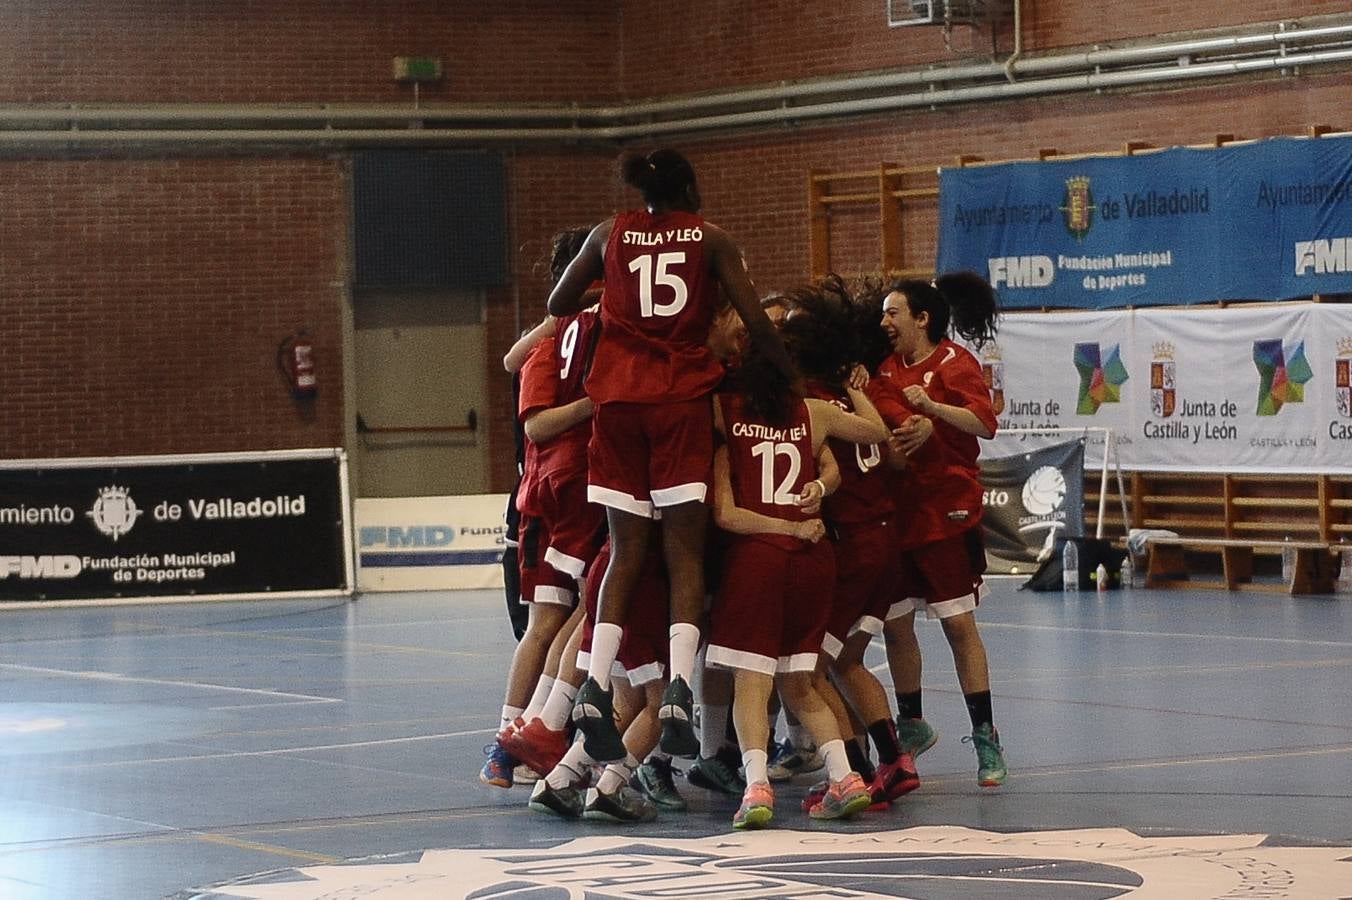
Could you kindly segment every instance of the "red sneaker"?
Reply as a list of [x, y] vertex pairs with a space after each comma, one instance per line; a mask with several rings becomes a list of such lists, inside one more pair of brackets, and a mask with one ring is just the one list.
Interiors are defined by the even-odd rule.
[[556, 731], [549, 729], [538, 716], [509, 735], [503, 745], [515, 758], [538, 773], [547, 774], [555, 768], [568, 749], [568, 743], [564, 730]]
[[886, 798], [887, 802], [894, 801], [920, 786], [920, 781], [911, 755], [903, 752], [894, 763], [878, 765], [875, 777], [870, 785], [875, 800]]

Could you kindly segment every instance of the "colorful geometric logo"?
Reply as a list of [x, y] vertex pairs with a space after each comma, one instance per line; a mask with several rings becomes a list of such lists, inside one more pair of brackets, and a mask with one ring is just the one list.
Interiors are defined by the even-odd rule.
[[1074, 350], [1074, 364], [1080, 376], [1080, 382], [1076, 413], [1080, 415], [1094, 415], [1103, 403], [1120, 403], [1121, 396], [1120, 386], [1128, 380], [1128, 373], [1120, 358], [1120, 345], [1116, 344], [1109, 347], [1106, 353], [1102, 352], [1099, 343], [1076, 343]]
[[1256, 340], [1253, 345], [1253, 359], [1260, 377], [1257, 401], [1257, 416], [1275, 416], [1285, 403], [1300, 403], [1304, 401], [1304, 385], [1313, 378], [1313, 372], [1305, 356], [1304, 340], [1300, 341], [1286, 352], [1280, 339]]
[[1094, 201], [1090, 187], [1090, 179], [1086, 176], [1076, 176], [1066, 180], [1066, 188], [1061, 209], [1067, 230], [1077, 241], [1083, 239], [1092, 226], [1094, 210]]

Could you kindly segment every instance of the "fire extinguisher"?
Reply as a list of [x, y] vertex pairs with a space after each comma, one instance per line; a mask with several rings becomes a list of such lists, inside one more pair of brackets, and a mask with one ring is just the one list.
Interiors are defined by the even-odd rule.
[[313, 354], [313, 347], [308, 330], [304, 328], [285, 338], [278, 347], [277, 362], [280, 372], [288, 384], [295, 399], [301, 401], [313, 399], [317, 392], [317, 384]]

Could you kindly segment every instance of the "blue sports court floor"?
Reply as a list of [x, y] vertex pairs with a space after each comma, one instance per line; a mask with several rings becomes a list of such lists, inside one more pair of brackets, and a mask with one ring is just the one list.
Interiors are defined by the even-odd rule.
[[527, 787], [504, 791], [479, 785], [477, 773], [495, 725], [511, 640], [498, 592], [367, 595], [354, 602], [258, 602], [0, 612], [0, 897], [27, 900], [213, 898], [921, 897], [925, 898], [1352, 897], [1352, 598], [1144, 591], [1099, 595], [1030, 594], [999, 580], [979, 613], [991, 658], [997, 715], [1012, 774], [1002, 790], [980, 790], [951, 659], [937, 626], [924, 627], [926, 711], [943, 736], [919, 762], [924, 785], [892, 810], [826, 829], [796, 809], [804, 783], [781, 791], [775, 830], [735, 835], [727, 826], [736, 801], [686, 787], [693, 811], [629, 829], [562, 822], [526, 810]]

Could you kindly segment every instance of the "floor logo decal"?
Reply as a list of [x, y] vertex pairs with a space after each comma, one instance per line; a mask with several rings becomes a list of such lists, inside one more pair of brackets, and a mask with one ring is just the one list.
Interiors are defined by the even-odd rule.
[[1352, 896], [1352, 848], [1266, 846], [1264, 834], [1144, 838], [1124, 829], [998, 833], [958, 827], [920, 827], [867, 833], [802, 832], [783, 830], [682, 839], [613, 835], [583, 838], [542, 850], [439, 850], [286, 870], [237, 881], [197, 898], [268, 900], [471, 898], [478, 900], [691, 900], [827, 900], [833, 898], [906, 898], [938, 900], [979, 897], [1035, 897], [1044, 900], [1104, 900], [1117, 897], [1204, 900], [1303, 898], [1338, 900]]

